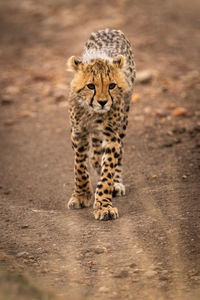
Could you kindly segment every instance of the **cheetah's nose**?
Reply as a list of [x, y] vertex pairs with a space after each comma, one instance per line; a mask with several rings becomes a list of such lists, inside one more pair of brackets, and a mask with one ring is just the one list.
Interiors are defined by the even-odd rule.
[[102, 109], [107, 102], [107, 100], [100, 100], [97, 102], [101, 105]]

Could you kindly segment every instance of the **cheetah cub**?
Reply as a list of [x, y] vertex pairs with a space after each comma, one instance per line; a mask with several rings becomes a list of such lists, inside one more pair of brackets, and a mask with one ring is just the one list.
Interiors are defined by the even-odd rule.
[[78, 58], [73, 56], [68, 60], [68, 68], [75, 73], [74, 77], [71, 83], [71, 89], [69, 103], [70, 107], [71, 133], [72, 144], [75, 155], [75, 186], [74, 191], [68, 203], [68, 208], [72, 209], [76, 209], [90, 206], [93, 195], [92, 186], [90, 180], [86, 161], [88, 156], [89, 146], [91, 144], [91, 155], [90, 159], [93, 166], [97, 171], [100, 177], [95, 191], [94, 212], [95, 219], [104, 220], [115, 219], [119, 216], [117, 208], [112, 206], [112, 197], [125, 195], [125, 188], [122, 182], [122, 175], [123, 141], [128, 121], [128, 113], [135, 75], [135, 66], [130, 42], [126, 38], [124, 34], [119, 30], [104, 29], [92, 34], [86, 43], [82, 58]]

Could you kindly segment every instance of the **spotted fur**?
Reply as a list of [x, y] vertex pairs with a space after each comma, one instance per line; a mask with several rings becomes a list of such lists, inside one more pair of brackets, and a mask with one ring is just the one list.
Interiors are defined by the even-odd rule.
[[72, 146], [75, 154], [75, 166], [74, 170], [75, 174], [75, 186], [74, 191], [68, 203], [68, 207], [72, 209], [81, 208], [90, 206], [93, 193], [86, 162], [89, 152], [89, 145], [91, 145], [91, 155], [90, 160], [93, 166], [97, 171], [100, 177], [95, 191], [94, 212], [95, 218], [101, 220], [115, 219], [119, 216], [117, 208], [112, 207], [112, 197], [116, 195], [120, 196], [125, 194], [125, 188], [122, 182], [122, 175], [123, 141], [128, 121], [128, 113], [135, 75], [135, 66], [133, 58], [133, 54], [130, 43], [125, 36], [120, 30], [115, 30], [105, 29], [92, 34], [86, 43], [82, 58], [77, 58], [73, 56], [68, 60], [68, 68], [76, 74], [71, 82], [70, 105], [71, 131]]

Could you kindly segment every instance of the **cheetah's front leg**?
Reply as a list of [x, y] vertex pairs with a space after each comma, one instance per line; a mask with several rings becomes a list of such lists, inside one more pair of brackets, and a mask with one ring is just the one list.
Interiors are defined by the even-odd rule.
[[75, 134], [73, 131], [71, 136], [73, 148], [75, 153], [74, 165], [75, 181], [75, 186], [74, 191], [68, 203], [68, 208], [72, 209], [76, 209], [85, 207], [89, 207], [91, 203], [92, 193], [92, 186], [89, 177], [89, 175], [86, 162], [89, 144], [88, 142], [87, 135], [79, 134]]
[[110, 139], [106, 139], [105, 142], [104, 153], [102, 159], [102, 165], [100, 181], [98, 182], [97, 187], [95, 194], [94, 211], [95, 219], [104, 220], [114, 219], [119, 218], [118, 209], [112, 206], [112, 194], [114, 186], [114, 178], [115, 172], [120, 154], [121, 146], [119, 138], [115, 136], [111, 136]]

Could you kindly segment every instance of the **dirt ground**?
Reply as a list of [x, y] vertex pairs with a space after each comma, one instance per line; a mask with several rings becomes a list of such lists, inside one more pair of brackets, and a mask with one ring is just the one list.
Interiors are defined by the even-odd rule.
[[[1, 67], [0, 80], [0, 288], [0, 299], [78, 299], [131, 299], [135, 300], [200, 299], [200, 244], [199, 163], [200, 141], [200, 111], [199, 100], [200, 84], [199, 63], [200, 43], [199, 2], [194, 0], [187, 1], [175, 0], [160, 1], [156, 0], [81, 1], [63, 0], [14, 0], [6, 1], [0, 0], [0, 61]], [[133, 98], [125, 147], [124, 180], [126, 187], [126, 196], [114, 199], [114, 205], [118, 207], [120, 218], [114, 221], [101, 222], [94, 219], [91, 208], [75, 211], [67, 211], [66, 204], [73, 190], [73, 152], [71, 146], [67, 96], [72, 75], [66, 72], [66, 59], [72, 55], [80, 55], [85, 42], [92, 31], [106, 27], [121, 29], [129, 39], [134, 48], [137, 72], [149, 70], [151, 76], [144, 82], [138, 78]], [[94, 188], [97, 178], [92, 170]]]

